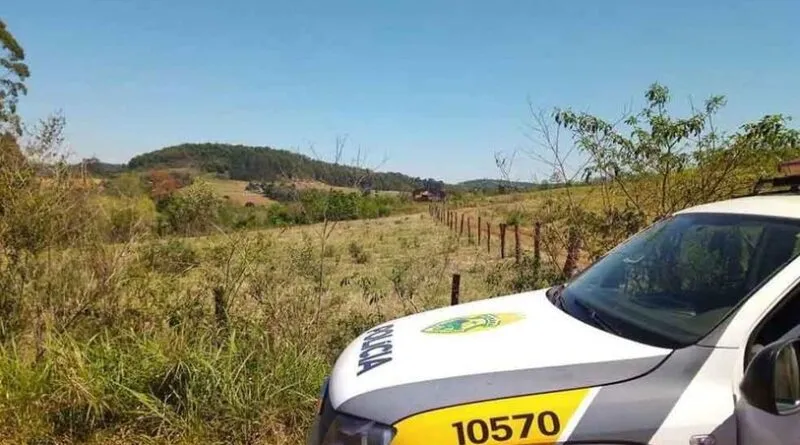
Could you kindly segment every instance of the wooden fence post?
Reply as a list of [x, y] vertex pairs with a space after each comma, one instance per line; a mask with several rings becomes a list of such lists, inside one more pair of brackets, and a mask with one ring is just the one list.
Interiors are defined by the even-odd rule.
[[464, 227], [465, 216], [462, 212], [460, 220], [460, 222], [459, 237], [463, 235]]
[[221, 286], [217, 286], [212, 289], [214, 308], [215, 318], [219, 329], [226, 329], [228, 325], [227, 299], [225, 293], [225, 289]]
[[481, 241], [481, 226], [482, 228], [481, 221], [482, 223], [480, 215], [478, 216], [477, 223], [477, 244], [480, 245]]
[[491, 229], [490, 222], [486, 221], [486, 232], [487, 252], [491, 254], [491, 242], [490, 244], [491, 236]]
[[500, 256], [501, 258], [505, 258], [505, 242], [506, 224], [504, 223], [500, 223]]
[[521, 251], [520, 240], [519, 225], [515, 223], [514, 227], [515, 249], [515, 260], [517, 264], [520, 263], [521, 259]]
[[540, 264], [541, 256], [540, 252], [541, 242], [541, 222], [536, 220], [534, 228], [534, 262], [537, 266]]
[[581, 242], [580, 236], [577, 229], [572, 228], [569, 232], [568, 238], [567, 255], [563, 270], [563, 275], [568, 279], [573, 275], [577, 268], [577, 265]]
[[468, 244], [472, 244], [471, 224], [471, 217], [468, 217], [467, 220], [467, 230]]
[[451, 306], [457, 305], [459, 304], [460, 286], [460, 274], [453, 274], [452, 278], [451, 293]]

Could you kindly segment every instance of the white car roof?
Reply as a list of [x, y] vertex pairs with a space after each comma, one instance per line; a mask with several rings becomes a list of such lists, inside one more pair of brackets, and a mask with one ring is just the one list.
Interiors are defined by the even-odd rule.
[[737, 198], [705, 204], [692, 207], [676, 212], [674, 214], [693, 213], [723, 213], [753, 215], [787, 218], [800, 219], [800, 195], [788, 193], [787, 194], [765, 195], [760, 195]]

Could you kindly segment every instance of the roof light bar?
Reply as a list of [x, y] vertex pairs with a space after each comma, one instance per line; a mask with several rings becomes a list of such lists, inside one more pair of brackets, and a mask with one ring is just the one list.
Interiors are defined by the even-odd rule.
[[787, 190], [774, 190], [766, 193], [780, 193], [791, 192], [795, 193], [800, 192], [800, 175], [788, 175], [790, 176], [785, 176], [761, 179], [756, 182], [752, 190], [752, 195], [757, 195], [766, 184], [773, 188], [788, 187], [790, 188]]

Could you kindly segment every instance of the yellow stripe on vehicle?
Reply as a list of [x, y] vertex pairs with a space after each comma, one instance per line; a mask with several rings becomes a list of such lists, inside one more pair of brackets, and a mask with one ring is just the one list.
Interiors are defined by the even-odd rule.
[[590, 389], [580, 389], [567, 391], [502, 399], [455, 406], [422, 413], [400, 421], [395, 425], [398, 433], [392, 445], [417, 445], [421, 444], [442, 445], [533, 445], [558, 443], [564, 430], [582, 402], [589, 395]]

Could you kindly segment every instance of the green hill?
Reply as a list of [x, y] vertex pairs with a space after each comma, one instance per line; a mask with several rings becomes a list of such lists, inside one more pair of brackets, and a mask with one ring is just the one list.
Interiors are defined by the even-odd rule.
[[417, 188], [440, 189], [445, 186], [444, 182], [429, 178], [424, 179], [395, 172], [375, 172], [370, 170], [316, 160], [304, 155], [286, 150], [262, 147], [215, 143], [186, 143], [135, 156], [129, 161], [128, 168], [135, 170], [158, 168], [191, 168], [226, 175], [231, 179], [249, 181], [272, 181], [280, 179], [299, 180], [303, 179], [320, 181], [333, 186], [350, 187], [359, 182], [375, 190], [392, 190], [409, 191]]
[[475, 179], [458, 183], [457, 187], [470, 190], [496, 190], [501, 186], [502, 186], [509, 190], [528, 190], [541, 188], [541, 185], [529, 182], [514, 181], [510, 181], [495, 179]]

